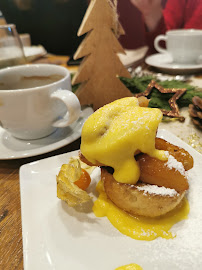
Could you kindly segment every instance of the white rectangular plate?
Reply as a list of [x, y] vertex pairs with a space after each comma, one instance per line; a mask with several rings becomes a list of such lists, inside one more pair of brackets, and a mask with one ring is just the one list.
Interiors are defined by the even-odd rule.
[[[201, 169], [202, 165], [202, 156], [188, 145], [172, 134], [165, 130], [160, 130], [157, 135], [174, 144], [182, 147], [188, 151], [194, 157], [194, 168], [189, 171], [190, 178], [191, 176], [188, 198], [190, 205], [190, 209], [189, 218], [175, 225], [171, 230], [178, 235], [176, 238], [168, 240], [160, 238], [152, 241], [138, 241], [124, 235], [117, 231], [106, 218], [96, 218], [90, 208], [84, 212], [80, 209], [71, 208], [65, 203], [58, 199], [56, 193], [56, 177], [62, 164], [67, 163], [69, 158], [77, 155], [77, 151], [41, 160], [22, 166], [20, 170], [21, 203], [22, 215], [22, 220], [24, 267], [25, 270], [34, 270], [38, 269], [49, 270], [113, 270], [117, 267], [128, 264], [133, 263], [139, 264], [144, 270], [181, 270], [200, 269], [202, 262], [202, 216], [201, 212], [202, 206], [202, 173]], [[92, 187], [95, 189], [95, 182]]]

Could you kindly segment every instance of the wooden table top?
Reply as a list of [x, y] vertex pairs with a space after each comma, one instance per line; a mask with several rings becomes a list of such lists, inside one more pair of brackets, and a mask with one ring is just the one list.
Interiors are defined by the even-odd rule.
[[[70, 144], [55, 151], [49, 153], [34, 157], [21, 159], [11, 160], [4, 160], [0, 161], [0, 269], [4, 270], [23, 269], [23, 247], [22, 238], [21, 215], [20, 188], [19, 183], [19, 168], [24, 164], [39, 160], [45, 158], [76, 150], [80, 148], [80, 139], [78, 139]], [[59, 57], [52, 56], [52, 57], [45, 58], [35, 61], [36, 63], [42, 62], [58, 64], [67, 67], [67, 64], [68, 57], [63, 56]], [[69, 68], [76, 71], [77, 67], [68, 67]]]

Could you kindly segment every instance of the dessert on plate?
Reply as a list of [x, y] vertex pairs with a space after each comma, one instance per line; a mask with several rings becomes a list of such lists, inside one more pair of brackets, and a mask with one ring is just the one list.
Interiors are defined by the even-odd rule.
[[[98, 190], [100, 194], [99, 198], [95, 203], [93, 209], [97, 216], [107, 215], [113, 225], [118, 222], [113, 218], [108, 216], [109, 212], [109, 204], [115, 207], [113, 212], [119, 217], [119, 210], [123, 211], [124, 218], [128, 219], [127, 214], [131, 218], [136, 217], [136, 221], [141, 219], [160, 218], [166, 222], [170, 219], [165, 215], [179, 210], [177, 209], [184, 209], [184, 216], [179, 214], [179, 219], [172, 219], [171, 226], [181, 219], [186, 217], [188, 213], [188, 202], [184, 199], [189, 186], [187, 175], [187, 171], [193, 167], [193, 159], [189, 153], [180, 147], [171, 144], [160, 138], [156, 138], [157, 129], [162, 117], [162, 112], [158, 109], [147, 107], [147, 98], [138, 99], [134, 97], [130, 97], [117, 100], [104, 106], [93, 113], [85, 122], [82, 131], [80, 153], [79, 157], [82, 163], [91, 166], [99, 166], [101, 169], [101, 181], [98, 185]], [[121, 231], [123, 226], [119, 224], [115, 226]], [[132, 236], [128, 233], [124, 233], [130, 236]]]

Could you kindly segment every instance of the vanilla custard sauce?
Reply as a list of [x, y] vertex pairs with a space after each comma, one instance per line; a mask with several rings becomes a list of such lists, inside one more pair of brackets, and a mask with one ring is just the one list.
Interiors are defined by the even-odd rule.
[[136, 264], [132, 263], [133, 264], [129, 264], [127, 265], [121, 266], [115, 269], [116, 270], [142, 270], [144, 269], [140, 266]]
[[116, 206], [108, 199], [106, 194], [104, 190], [103, 183], [100, 181], [97, 186], [97, 190], [99, 193], [99, 197], [94, 203], [93, 210], [94, 214], [98, 217], [102, 217], [106, 216], [113, 226], [121, 232], [121, 233], [137, 240], [143, 240], [150, 241], [156, 239], [157, 237], [161, 237], [166, 239], [170, 239], [176, 237], [169, 231], [173, 225], [180, 221], [188, 218], [189, 209], [189, 205], [188, 200], [184, 198], [181, 204], [172, 211], [165, 215], [157, 218], [152, 218], [136, 216], [132, 216]]
[[93, 113], [84, 124], [81, 137], [81, 152], [89, 161], [95, 164], [97, 161], [110, 167], [114, 168], [114, 172], [113, 176], [116, 181], [123, 183], [134, 184], [138, 181], [140, 174], [140, 170], [134, 157], [134, 154], [140, 151], [161, 160], [167, 160], [167, 158], [164, 151], [155, 149], [155, 139], [158, 126], [162, 118], [162, 113], [159, 109], [143, 107], [139, 107], [137, 98], [133, 97], [122, 98], [104, 106]]

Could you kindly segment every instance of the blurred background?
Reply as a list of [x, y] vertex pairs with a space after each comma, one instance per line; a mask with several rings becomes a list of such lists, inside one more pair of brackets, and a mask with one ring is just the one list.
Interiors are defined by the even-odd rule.
[[0, 23], [4, 23], [5, 19], [7, 23], [12, 23], [16, 25], [17, 30], [19, 34], [30, 33], [32, 45], [37, 45], [39, 44], [45, 47], [48, 52], [61, 55], [70, 55], [75, 51], [82, 38], [77, 37], [77, 32], [86, 10], [88, 4], [86, 0], [0, 0], [0, 10], [2, 14], [0, 19]]
[[[77, 37], [77, 32], [90, 1], [88, 0], [0, 0], [0, 10], [2, 14], [0, 23], [5, 22], [15, 24], [19, 34], [30, 33], [32, 45], [42, 45], [50, 53], [61, 55], [73, 55], [83, 38], [84, 37]], [[120, 42], [125, 49], [135, 49], [146, 45], [145, 28], [144, 22], [140, 11], [128, 0], [118, 0], [118, 9], [119, 19], [125, 31], [125, 35], [120, 37]], [[166, 0], [162, 0], [162, 6], [165, 7]]]

